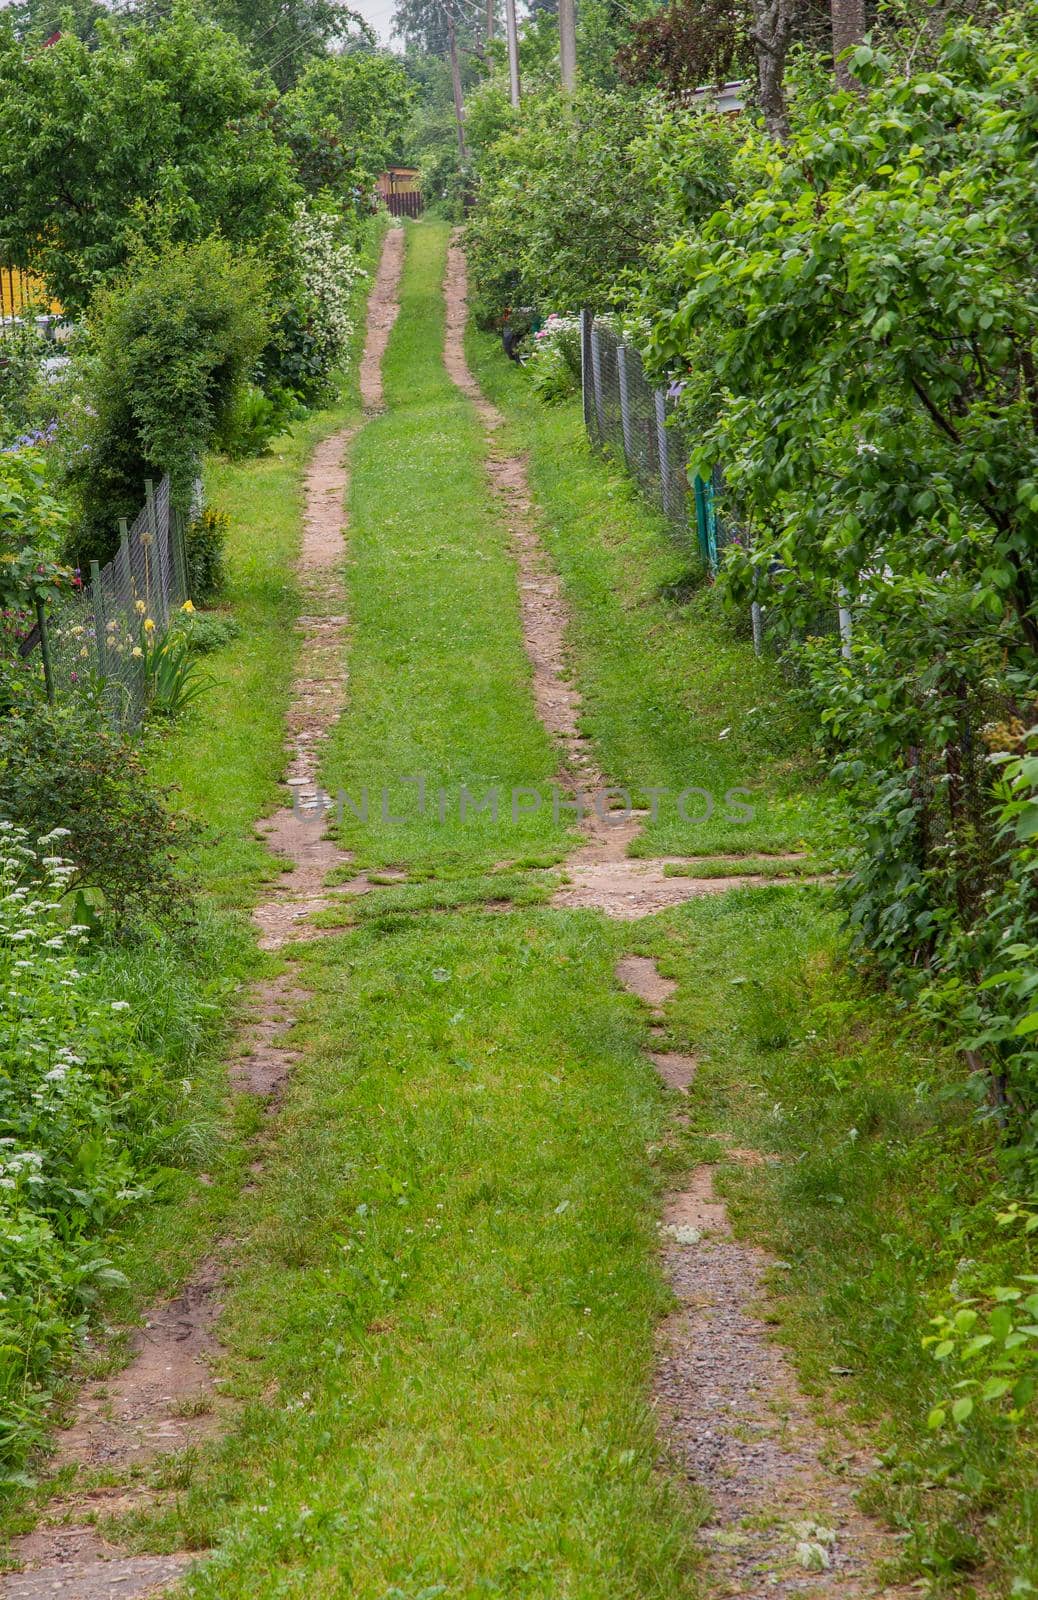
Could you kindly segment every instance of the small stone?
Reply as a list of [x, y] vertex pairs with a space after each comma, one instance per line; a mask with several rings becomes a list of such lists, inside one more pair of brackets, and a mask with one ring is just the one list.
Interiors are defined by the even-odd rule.
[[661, 1231], [680, 1245], [689, 1246], [699, 1243], [703, 1237], [700, 1230], [690, 1225], [684, 1225], [666, 1224]]

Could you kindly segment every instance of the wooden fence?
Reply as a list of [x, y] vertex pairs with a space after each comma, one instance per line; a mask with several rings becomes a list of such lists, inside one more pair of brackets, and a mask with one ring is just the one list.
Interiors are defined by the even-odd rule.
[[389, 213], [396, 217], [408, 217], [416, 220], [422, 215], [424, 207], [423, 195], [419, 192], [404, 192], [390, 193], [383, 196]]

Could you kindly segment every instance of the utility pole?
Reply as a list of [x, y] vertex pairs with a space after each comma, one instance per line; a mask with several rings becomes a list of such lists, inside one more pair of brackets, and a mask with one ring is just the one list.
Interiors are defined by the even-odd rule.
[[836, 59], [844, 52], [862, 43], [866, 32], [866, 13], [865, 0], [831, 0], [831, 18], [836, 85], [840, 89], [860, 90], [861, 86], [851, 71], [848, 62]]
[[512, 107], [518, 109], [520, 102], [520, 88], [518, 43], [516, 9], [516, 0], [505, 0], [507, 41], [510, 85], [510, 98]]
[[447, 20], [451, 74], [459, 151], [462, 168], [467, 167], [468, 155], [465, 138], [462, 89], [457, 47], [455, 24], [452, 16], [448, 12]]
[[558, 16], [560, 47], [560, 72], [562, 88], [567, 92], [572, 92], [575, 86], [576, 70], [575, 0], [558, 0]]

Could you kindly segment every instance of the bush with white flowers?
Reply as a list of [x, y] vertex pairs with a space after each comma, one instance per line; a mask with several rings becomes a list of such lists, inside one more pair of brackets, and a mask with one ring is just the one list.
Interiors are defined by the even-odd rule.
[[0, 1456], [10, 1456], [35, 1435], [46, 1396], [41, 1385], [55, 1362], [73, 1347], [97, 1291], [119, 1278], [92, 1240], [142, 1193], [134, 1151], [136, 1108], [154, 1067], [135, 1043], [133, 1022], [125, 1002], [103, 1000], [92, 993], [86, 927], [69, 923], [64, 901], [75, 869], [59, 855], [64, 831], [59, 829], [36, 842], [9, 821], [0, 821]]
[[354, 249], [345, 236], [343, 219], [333, 211], [314, 209], [300, 201], [294, 215], [293, 247], [300, 288], [297, 304], [286, 309], [280, 326], [283, 349], [279, 376], [293, 388], [308, 397], [320, 391], [334, 369], [345, 362], [354, 330], [353, 305], [358, 280], [363, 274]]
[[562, 316], [552, 313], [534, 335], [528, 361], [533, 386], [543, 400], [553, 403], [566, 399], [579, 392], [581, 377], [581, 335], [579, 318]]

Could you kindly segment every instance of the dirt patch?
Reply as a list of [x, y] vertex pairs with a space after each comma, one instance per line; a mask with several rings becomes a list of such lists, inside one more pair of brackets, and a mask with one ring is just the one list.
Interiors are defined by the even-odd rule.
[[[219, 1311], [221, 1262], [210, 1258], [176, 1297], [153, 1308], [132, 1337], [130, 1363], [113, 1377], [88, 1383], [79, 1398], [75, 1423], [58, 1436], [52, 1466], [55, 1472], [72, 1465], [88, 1470], [130, 1474], [164, 1456], [193, 1448], [212, 1436], [222, 1423], [221, 1400], [214, 1390], [212, 1363], [219, 1347], [212, 1329]], [[0, 1579], [0, 1594], [7, 1600], [38, 1600], [61, 1595], [70, 1600], [108, 1600], [108, 1596], [141, 1597], [159, 1593], [198, 1557], [190, 1554], [127, 1558], [101, 1536], [93, 1522], [100, 1511], [110, 1515], [135, 1509], [149, 1498], [150, 1490], [137, 1484], [116, 1494], [85, 1491], [51, 1504], [32, 1532], [15, 1541], [11, 1552], [25, 1569]]]
[[[31, 1572], [5, 1577], [1, 1591], [6, 1600], [141, 1600], [162, 1594], [198, 1558], [193, 1555], [181, 1554], [165, 1556], [120, 1557], [89, 1559], [75, 1557], [44, 1572]], [[97, 1540], [98, 1549], [105, 1547]]]
[[[669, 1471], [679, 1473], [709, 1497], [712, 1513], [703, 1531], [712, 1576], [724, 1594], [835, 1597], [848, 1600], [885, 1593], [871, 1577], [878, 1563], [896, 1556], [894, 1541], [858, 1511], [853, 1496], [863, 1466], [849, 1456], [838, 1474], [825, 1463], [838, 1442], [825, 1436], [814, 1420], [782, 1350], [769, 1338], [758, 1309], [767, 1296], [768, 1255], [733, 1238], [724, 1201], [714, 1192], [715, 1165], [697, 1167], [683, 1188], [667, 1196], [660, 1228], [665, 1269], [678, 1305], [660, 1328], [653, 1396]], [[649, 958], [627, 955], [616, 966], [617, 981], [647, 1004], [657, 1019], [676, 988]], [[687, 1090], [696, 1069], [696, 1057], [650, 1051], [654, 1064], [670, 1086]], [[759, 1152], [730, 1148], [726, 1159], [757, 1167], [767, 1160]]]
[[552, 905], [569, 909], [596, 909], [617, 920], [635, 920], [697, 898], [740, 890], [746, 891], [772, 887], [799, 887], [807, 884], [832, 882], [830, 878], [817, 875], [790, 877], [743, 874], [729, 877], [690, 878], [664, 875], [662, 860], [638, 858], [594, 860], [586, 846], [568, 859], [565, 870], [569, 880], [552, 897]]
[[209, 1258], [177, 1297], [154, 1307], [132, 1338], [130, 1364], [111, 1378], [89, 1384], [80, 1396], [75, 1423], [59, 1437], [55, 1462], [58, 1468], [74, 1463], [96, 1468], [124, 1470], [197, 1444], [216, 1431], [219, 1401], [214, 1394], [211, 1363], [219, 1348], [212, 1330], [220, 1309], [221, 1263]]
[[[325, 837], [328, 805], [316, 782], [321, 746], [336, 722], [345, 694], [346, 599], [343, 574], [347, 450], [357, 430], [346, 428], [318, 444], [306, 474], [304, 528], [298, 568], [304, 599], [300, 661], [286, 724], [289, 786], [293, 802], [256, 828], [286, 869], [273, 891], [253, 912], [260, 947], [274, 951], [320, 930], [306, 928], [309, 915], [334, 903], [335, 895], [363, 892], [370, 886], [363, 874], [334, 892], [324, 889], [327, 873], [350, 858]], [[205, 1262], [176, 1298], [152, 1307], [132, 1339], [130, 1364], [112, 1378], [87, 1385], [79, 1399], [76, 1420], [57, 1440], [54, 1465], [126, 1472], [201, 1443], [220, 1428], [223, 1418], [211, 1366], [219, 1348], [212, 1329], [218, 1314], [222, 1267], [216, 1259]], [[160, 1592], [198, 1558], [190, 1555], [126, 1558], [106, 1543], [95, 1530], [96, 1498], [84, 1491], [50, 1508], [33, 1532], [15, 1542], [11, 1554], [26, 1566], [23, 1572], [0, 1579], [2, 1600], [40, 1600], [57, 1595], [73, 1600], [127, 1600]], [[306, 995], [287, 975], [255, 987], [241, 1055], [229, 1068], [230, 1087], [275, 1101], [297, 1055], [283, 1042]], [[403, 232], [396, 228], [387, 235], [369, 303], [367, 336], [360, 374], [361, 399], [369, 412], [381, 404], [381, 361], [397, 309], [396, 293], [403, 257]], [[134, 1484], [120, 1510], [140, 1504], [150, 1491]]]
[[660, 1077], [666, 1086], [683, 1094], [687, 1093], [695, 1077], [698, 1067], [698, 1062], [695, 1056], [678, 1052], [650, 1052], [650, 1057]]
[[673, 980], [665, 977], [659, 972], [656, 961], [652, 958], [635, 955], [626, 955], [620, 959], [615, 968], [615, 975], [621, 985], [648, 1005], [656, 1016], [661, 1015], [661, 1007], [676, 993], [677, 983]]
[[394, 228], [386, 235], [372, 291], [368, 299], [365, 344], [359, 371], [359, 386], [362, 403], [368, 411], [378, 411], [384, 403], [382, 372], [383, 359], [399, 309], [398, 292], [405, 251], [405, 236], [402, 228]]

